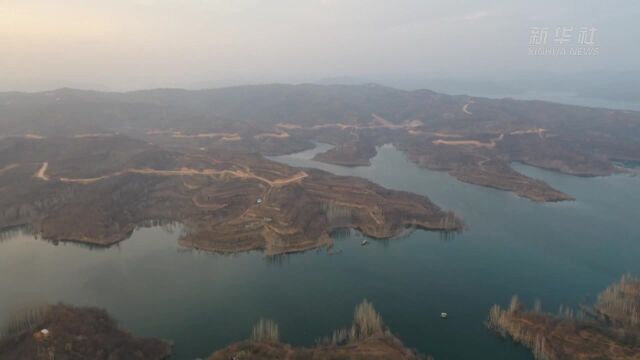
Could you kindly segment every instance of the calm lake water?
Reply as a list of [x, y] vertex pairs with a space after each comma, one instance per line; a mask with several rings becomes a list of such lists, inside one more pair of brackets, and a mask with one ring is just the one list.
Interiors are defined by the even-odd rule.
[[[492, 303], [506, 304], [514, 293], [530, 303], [539, 297], [545, 308], [554, 311], [562, 304], [572, 305], [594, 299], [595, 295], [626, 272], [640, 274], [640, 177], [625, 175], [596, 178], [578, 178], [518, 165], [516, 169], [577, 197], [578, 201], [555, 204], [537, 204], [507, 193], [461, 183], [444, 173], [420, 169], [407, 161], [401, 153], [389, 146], [382, 147], [370, 167], [348, 168], [323, 164], [310, 160], [316, 152], [329, 148], [322, 144], [316, 149], [275, 159], [296, 166], [318, 167], [339, 174], [361, 176], [387, 187], [428, 195], [436, 203], [461, 215], [470, 228], [464, 233], [446, 238], [435, 232], [417, 231], [399, 240], [373, 241], [366, 247], [360, 247], [361, 235], [350, 231], [336, 233], [336, 248], [343, 252], [330, 256], [323, 250], [270, 259], [257, 251], [228, 256], [181, 249], [176, 243], [180, 227], [168, 232], [160, 227], [140, 229], [130, 239], [105, 250], [67, 243], [55, 245], [21, 232], [5, 233], [0, 245], [0, 318], [17, 304], [41, 301], [100, 306], [107, 309], [121, 324], [137, 334], [172, 339], [176, 344], [176, 359], [202, 358], [229, 343], [247, 338], [254, 323], [262, 316], [278, 321], [282, 340], [297, 345], [311, 345], [314, 340], [350, 323], [355, 305], [365, 298], [371, 300], [393, 332], [409, 346], [438, 359], [533, 359], [527, 351], [488, 332], [483, 324]], [[438, 319], [442, 311], [450, 313], [450, 320]]]

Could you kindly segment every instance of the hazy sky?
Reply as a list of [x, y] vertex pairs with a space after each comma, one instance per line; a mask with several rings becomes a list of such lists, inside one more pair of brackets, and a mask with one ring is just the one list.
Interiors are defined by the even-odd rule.
[[[525, 1], [322, 0], [0, 0], [0, 87], [5, 88], [21, 84], [47, 84], [53, 81], [80, 86], [102, 85], [112, 89], [145, 88], [163, 86], [190, 86], [205, 82], [289, 82], [310, 81], [324, 77], [419, 73], [441, 76], [491, 75], [507, 71], [541, 70], [552, 71], [617, 70], [640, 70], [639, 34], [640, 2], [591, 0], [571, 1], [544, 0]], [[555, 27], [574, 26], [574, 40], [579, 27], [594, 27], [599, 52], [598, 56], [529, 56], [527, 50], [533, 26], [548, 27], [551, 41]]]

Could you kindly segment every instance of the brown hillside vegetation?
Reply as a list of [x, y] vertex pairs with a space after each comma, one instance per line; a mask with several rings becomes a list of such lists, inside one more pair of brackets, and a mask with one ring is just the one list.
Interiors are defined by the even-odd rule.
[[488, 327], [531, 349], [537, 360], [559, 360], [563, 359], [592, 360], [606, 359], [615, 360], [627, 360], [640, 359], [640, 279], [624, 276], [619, 282], [612, 285], [601, 293], [596, 304], [592, 307], [586, 307], [577, 313], [570, 309], [561, 309], [557, 315], [542, 312], [539, 302], [533, 309], [528, 309], [514, 296], [508, 309], [503, 309], [496, 305], [489, 312]]
[[172, 345], [168, 342], [156, 339], [137, 338], [118, 327], [116, 323], [105, 311], [93, 308], [79, 308], [63, 305], [56, 305], [20, 310], [8, 322], [4, 330], [7, 334], [0, 340], [0, 359], [7, 360], [43, 360], [56, 359], [79, 360], [93, 359], [98, 360], [155, 360], [168, 359], [172, 352]]
[[419, 166], [447, 172], [461, 181], [511, 192], [534, 201], [561, 201], [574, 199], [542, 181], [533, 179], [514, 170], [510, 163], [517, 162], [577, 176], [601, 176], [626, 171], [617, 165], [620, 161], [640, 161], [640, 112], [582, 107], [545, 102], [444, 95], [427, 90], [405, 91], [373, 84], [359, 86], [302, 84], [246, 86], [196, 91], [161, 89], [122, 93], [85, 91], [66, 89], [40, 93], [0, 93], [0, 136], [38, 141], [57, 136], [72, 136], [96, 140], [115, 134], [123, 134], [161, 145], [212, 151], [232, 151], [267, 155], [286, 154], [312, 148], [315, 141], [333, 144], [335, 148], [317, 156], [318, 160], [346, 166], [366, 166], [375, 154], [375, 146], [391, 143]]
[[0, 142], [0, 227], [27, 225], [47, 239], [57, 241], [77, 241], [100, 245], [110, 245], [125, 239], [140, 225], [155, 220], [180, 222], [185, 225], [185, 231], [179, 241], [184, 247], [223, 252], [262, 250], [269, 254], [276, 254], [306, 250], [331, 244], [330, 233], [339, 228], [354, 228], [371, 237], [390, 238], [414, 227], [438, 231], [457, 231], [462, 229], [462, 222], [452, 213], [443, 211], [425, 197], [400, 191], [389, 190], [359, 178], [337, 176], [319, 170], [294, 168], [268, 160], [259, 155], [224, 151], [207, 151], [161, 147], [123, 136], [93, 138], [5, 139]]

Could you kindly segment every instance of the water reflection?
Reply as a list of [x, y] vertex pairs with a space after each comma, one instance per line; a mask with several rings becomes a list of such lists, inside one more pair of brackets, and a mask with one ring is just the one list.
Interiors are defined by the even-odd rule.
[[282, 266], [290, 263], [290, 255], [288, 254], [278, 254], [274, 255], [269, 255], [265, 256], [265, 260], [268, 265], [275, 266]]
[[25, 226], [13, 226], [1, 229], [0, 230], [0, 242], [8, 241], [15, 238], [19, 236], [32, 236], [37, 239], [37, 234], [31, 227]]
[[150, 220], [144, 221], [136, 225], [136, 230], [147, 228], [159, 227], [161, 229], [165, 232], [169, 234], [173, 234], [178, 231], [182, 234], [184, 227], [180, 222], [172, 220], [166, 219], [154, 219]]

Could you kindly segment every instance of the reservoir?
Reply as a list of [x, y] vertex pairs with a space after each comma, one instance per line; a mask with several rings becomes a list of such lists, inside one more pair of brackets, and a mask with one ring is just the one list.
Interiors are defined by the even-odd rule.
[[[335, 232], [334, 256], [324, 249], [280, 257], [266, 257], [259, 252], [224, 255], [179, 248], [177, 240], [182, 230], [176, 223], [137, 229], [129, 240], [109, 248], [97, 248], [75, 243], [53, 243], [38, 239], [26, 229], [6, 230], [0, 238], [0, 320], [18, 305], [40, 302], [98, 306], [105, 309], [135, 335], [166, 338], [176, 342], [176, 359], [203, 358], [227, 344], [248, 338], [253, 324], [262, 316], [278, 322], [282, 341], [297, 345], [312, 345], [315, 340], [351, 323], [354, 306], [365, 298], [371, 301], [393, 333], [407, 345], [438, 360], [489, 359], [533, 359], [526, 350], [489, 332], [483, 324], [493, 303], [507, 304], [514, 293], [529, 304], [539, 298], [547, 311], [555, 312], [559, 306], [593, 302], [598, 293], [625, 273], [640, 274], [640, 177], [626, 174], [593, 178], [579, 178], [515, 164], [516, 171], [545, 181], [557, 189], [576, 197], [578, 201], [549, 204], [535, 203], [509, 193], [462, 183], [445, 173], [417, 168], [392, 146], [381, 146], [370, 167], [346, 168], [312, 161], [314, 155], [330, 147], [322, 144], [315, 149], [271, 159], [295, 166], [320, 168], [341, 175], [364, 177], [385, 187], [426, 195], [440, 206], [461, 216], [469, 228], [463, 233], [445, 236], [437, 232], [417, 231], [396, 240], [369, 240], [369, 246], [361, 246], [362, 234], [347, 230]], [[439, 317], [444, 311], [449, 315], [446, 321]]]

